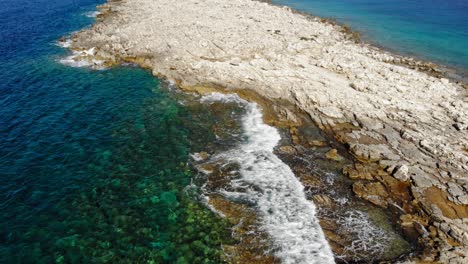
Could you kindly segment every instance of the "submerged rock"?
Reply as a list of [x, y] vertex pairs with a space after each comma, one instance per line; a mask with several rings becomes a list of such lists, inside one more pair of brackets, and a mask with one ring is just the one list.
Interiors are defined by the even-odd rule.
[[378, 206], [386, 208], [388, 205], [388, 201], [387, 203], [386, 198], [390, 196], [389, 195], [385, 187], [379, 182], [364, 183], [362, 182], [357, 182], [353, 184], [353, 190], [355, 194], [364, 199]]
[[289, 155], [294, 155], [296, 153], [296, 149], [295, 151], [294, 147], [290, 146], [282, 146], [278, 149], [284, 153], [291, 154]]
[[339, 155], [337, 150], [335, 149], [333, 149], [329, 151], [326, 154], [326, 158], [331, 160], [338, 161], [342, 161], [343, 159], [344, 158], [340, 155]]

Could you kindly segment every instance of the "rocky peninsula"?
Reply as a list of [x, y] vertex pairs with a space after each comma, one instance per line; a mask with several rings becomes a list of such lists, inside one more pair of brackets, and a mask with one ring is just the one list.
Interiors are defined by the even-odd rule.
[[445, 78], [439, 73], [435, 65], [420, 64], [415, 60], [396, 55], [357, 41], [344, 27], [282, 7], [259, 1], [245, 0], [110, 0], [101, 7], [97, 22], [92, 27], [73, 34], [70, 48], [76, 52], [75, 60], [85, 60], [100, 66], [131, 62], [152, 70], [154, 75], [174, 81], [183, 89], [202, 92], [215, 90], [248, 94], [250, 90], [268, 102], [262, 106], [275, 110], [292, 128], [297, 120], [295, 112], [275, 106], [275, 102], [285, 102], [295, 107], [296, 111], [306, 113], [321, 130], [343, 146], [353, 158], [354, 164], [344, 169], [344, 174], [354, 180], [353, 190], [356, 195], [376, 205], [393, 211], [404, 233], [419, 242], [422, 251], [408, 259], [419, 262], [464, 263], [468, 262], [468, 95], [466, 84]]

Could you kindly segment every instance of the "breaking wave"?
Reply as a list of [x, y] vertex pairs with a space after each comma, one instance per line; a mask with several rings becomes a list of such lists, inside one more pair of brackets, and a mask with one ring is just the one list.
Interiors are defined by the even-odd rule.
[[[59, 60], [59, 62], [65, 65], [73, 67], [86, 67], [98, 70], [102, 70], [106, 69], [104, 65], [105, 61], [101, 60], [95, 58], [95, 48], [90, 48], [92, 49], [82, 51], [78, 51], [74, 50], [71, 55], [66, 57]], [[70, 47], [70, 43], [67, 41], [59, 42], [59, 45], [65, 48]]]
[[87, 17], [91, 18], [95, 18], [100, 14], [102, 13], [98, 11], [88, 11], [90, 12], [86, 12], [84, 15]]
[[246, 113], [242, 118], [242, 128], [247, 140], [234, 149], [218, 154], [217, 158], [222, 159], [239, 164], [239, 170], [240, 178], [232, 181], [231, 184], [237, 191], [222, 191], [223, 195], [230, 199], [250, 201], [249, 203], [254, 204], [261, 218], [261, 227], [272, 239], [276, 256], [280, 258], [283, 263], [334, 263], [334, 257], [317, 219], [315, 205], [306, 199], [303, 186], [293, 173], [291, 169], [272, 152], [281, 138], [279, 132], [274, 128], [264, 123], [261, 110], [256, 103], [250, 103], [232, 94], [213, 93], [213, 94], [202, 97], [201, 101], [206, 103], [215, 102], [235, 102], [245, 109]]

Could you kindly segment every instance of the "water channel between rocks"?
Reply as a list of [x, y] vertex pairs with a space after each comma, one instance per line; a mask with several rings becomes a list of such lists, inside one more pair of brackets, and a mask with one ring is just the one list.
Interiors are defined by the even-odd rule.
[[280, 262], [305, 263], [315, 259], [320, 263], [327, 263], [327, 248], [320, 248], [321, 230], [315, 223], [317, 218], [333, 251], [336, 261], [371, 261], [396, 259], [414, 250], [413, 246], [403, 238], [394, 223], [390, 213], [358, 198], [352, 192], [353, 181], [344, 176], [342, 172], [343, 168], [353, 162], [343, 154], [335, 153], [332, 149], [333, 142], [329, 142], [317, 127], [304, 115], [297, 113], [301, 120], [300, 127], [277, 129], [265, 124], [262, 118], [262, 107], [253, 102], [248, 102], [234, 94], [209, 93], [203, 96], [185, 95], [184, 105], [188, 106], [195, 115], [199, 107], [208, 107], [214, 121], [210, 124], [215, 136], [215, 140], [191, 153], [193, 165], [199, 172], [196, 180], [203, 190], [208, 206], [235, 224], [234, 233], [245, 244], [234, 249], [227, 247], [226, 252], [246, 261]]

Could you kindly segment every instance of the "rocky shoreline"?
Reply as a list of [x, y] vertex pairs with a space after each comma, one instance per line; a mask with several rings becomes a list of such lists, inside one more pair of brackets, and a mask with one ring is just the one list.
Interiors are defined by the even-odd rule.
[[[423, 59], [402, 55], [397, 52], [381, 46], [376, 43], [364, 41], [361, 37], [361, 33], [352, 29], [347, 25], [339, 22], [334, 19], [324, 18], [305, 12], [290, 8], [289, 9], [293, 12], [313, 20], [319, 20], [324, 23], [334, 26], [337, 26], [349, 39], [354, 41], [358, 44], [367, 46], [367, 48], [372, 49], [378, 52], [387, 54], [393, 58], [393, 59], [386, 62], [423, 72], [437, 78], [446, 78], [463, 87], [468, 88], [468, 72], [464, 69], [457, 69], [451, 66], [439, 64], [429, 61], [421, 60]], [[271, 0], [255, 0], [253, 1], [265, 2], [274, 5]]]
[[[250, 90], [226, 90], [219, 88], [202, 87], [184, 91], [207, 95], [216, 92], [236, 93], [245, 100], [256, 102], [262, 106], [265, 122], [280, 129], [283, 138], [274, 153], [289, 166], [305, 188], [307, 199], [312, 200], [318, 209], [318, 217], [338, 263], [371, 262], [380, 262], [401, 260], [415, 250], [416, 240], [411, 241], [415, 246], [411, 245], [400, 236], [400, 228], [393, 226], [397, 222], [386, 218], [396, 218], [394, 215], [361, 200], [352, 194], [352, 181], [340, 172], [354, 162], [336, 140], [323, 135], [306, 113], [287, 102], [271, 101]], [[280, 263], [271, 250], [269, 239], [258, 224], [259, 220], [251, 205], [229, 200], [217, 192], [231, 188], [233, 167], [210, 157], [217, 156], [213, 149], [207, 148], [203, 153], [196, 153], [195, 166], [203, 176], [203, 185], [210, 205], [227, 218], [235, 226], [233, 234], [242, 243], [225, 248], [229, 263]], [[219, 106], [212, 109], [213, 113], [220, 112]], [[218, 121], [226, 119], [218, 117]]]
[[[81, 53], [77, 60], [104, 61], [104, 65], [133, 62], [152, 70], [154, 75], [176, 81], [184, 89], [201, 91], [215, 89], [240, 92], [252, 90], [261, 97], [271, 102], [283, 101], [293, 105], [300, 111], [305, 113], [331, 138], [342, 144], [355, 162], [343, 172], [354, 181], [353, 190], [356, 195], [376, 205], [393, 211], [406, 235], [418, 241], [423, 250], [411, 260], [422, 262], [465, 263], [468, 256], [468, 108], [466, 84], [443, 78], [436, 68], [394, 55], [355, 41], [340, 26], [324, 22], [320, 19], [302, 15], [289, 9], [249, 0], [226, 1], [222, 0], [188, 1], [113, 0], [102, 6], [96, 25], [72, 35], [71, 49]], [[277, 107], [284, 118], [294, 123], [295, 114]], [[270, 104], [263, 109], [276, 107]]]

